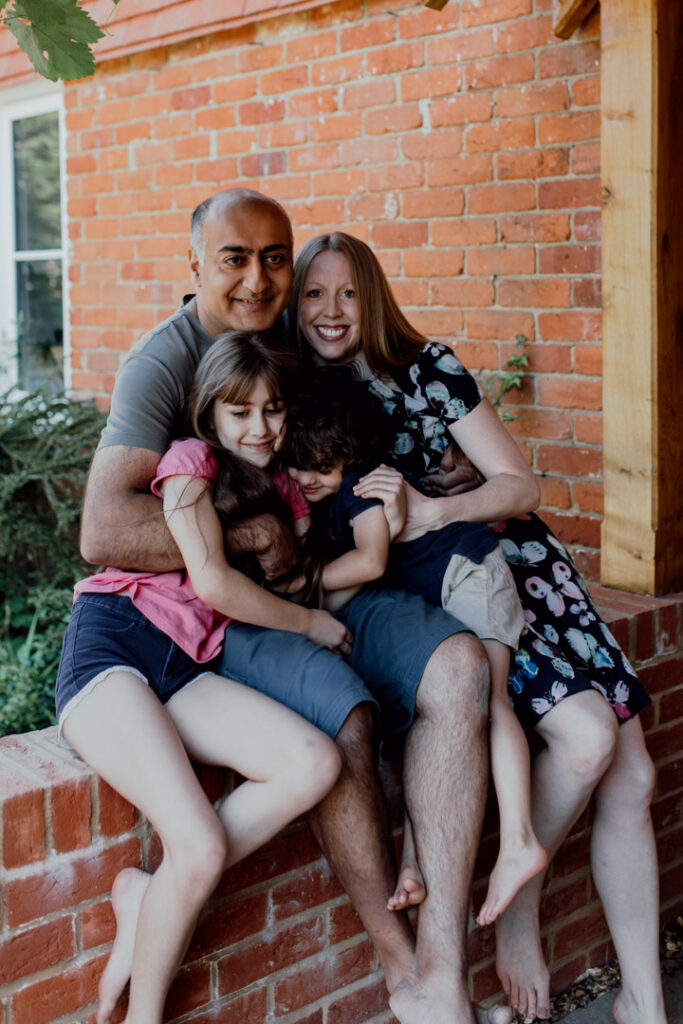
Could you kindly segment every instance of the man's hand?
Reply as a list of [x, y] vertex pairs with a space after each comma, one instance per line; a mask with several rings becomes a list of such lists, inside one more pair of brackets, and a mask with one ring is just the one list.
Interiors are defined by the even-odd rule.
[[251, 553], [256, 557], [267, 581], [271, 581], [286, 575], [297, 562], [297, 548], [292, 530], [276, 516], [268, 513], [245, 520], [226, 529], [225, 534], [227, 556]]
[[437, 472], [424, 477], [423, 482], [438, 494], [445, 496], [451, 496], [471, 491], [483, 483], [484, 479], [473, 464], [456, 444], [452, 443], [444, 453]]

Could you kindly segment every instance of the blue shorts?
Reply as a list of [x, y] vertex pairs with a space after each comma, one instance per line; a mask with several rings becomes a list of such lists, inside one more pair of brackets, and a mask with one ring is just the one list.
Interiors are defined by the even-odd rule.
[[216, 660], [199, 665], [165, 634], [149, 621], [134, 605], [130, 599], [122, 595], [85, 593], [77, 596], [64, 638], [56, 685], [56, 709], [60, 732], [64, 720], [72, 708], [112, 671], [121, 670], [131, 672], [147, 683], [164, 704], [183, 687], [211, 671], [217, 671]]
[[336, 614], [355, 637], [351, 655], [345, 660], [300, 635], [234, 623], [227, 629], [221, 671], [224, 676], [252, 687], [285, 704], [334, 738], [351, 710], [365, 701], [379, 709], [385, 743], [407, 730], [413, 721], [416, 693], [427, 662], [442, 641], [466, 628], [458, 620], [416, 595], [398, 589], [373, 586], [365, 588]]

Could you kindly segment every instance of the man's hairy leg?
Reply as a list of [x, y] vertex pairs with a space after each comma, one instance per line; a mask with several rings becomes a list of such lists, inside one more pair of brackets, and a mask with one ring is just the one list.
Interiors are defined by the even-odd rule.
[[336, 738], [342, 758], [342, 770], [339, 780], [331, 792], [309, 815], [310, 825], [329, 863], [351, 900], [373, 942], [385, 974], [386, 985], [391, 992], [408, 971], [413, 961], [414, 938], [406, 915], [387, 910], [387, 901], [395, 886], [396, 871], [386, 805], [378, 780], [373, 759], [373, 722], [369, 705], [358, 705], [348, 716]]
[[[467, 982], [466, 933], [472, 875], [481, 828], [488, 780], [487, 729], [489, 683], [487, 659], [479, 642], [472, 634], [461, 633], [447, 639], [437, 649], [429, 661], [418, 690], [415, 719], [406, 742], [404, 770], [404, 796], [413, 825], [417, 855], [426, 885], [426, 897], [419, 909], [416, 953], [414, 967], [393, 993], [389, 1003], [401, 1024], [473, 1024], [477, 1018], [470, 1000]], [[506, 1008], [483, 1011], [480, 1020], [509, 1021], [510, 1015]]]

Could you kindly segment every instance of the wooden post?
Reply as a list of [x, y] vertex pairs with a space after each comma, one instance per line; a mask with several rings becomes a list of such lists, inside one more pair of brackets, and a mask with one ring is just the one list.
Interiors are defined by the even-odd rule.
[[683, 151], [682, 108], [683, 4], [678, 0], [603, 0], [601, 7], [602, 47], [602, 123], [601, 146], [603, 206], [603, 385], [605, 512], [603, 521], [601, 579], [604, 584], [643, 593], [662, 593], [683, 588], [683, 422], [681, 418], [683, 391]]

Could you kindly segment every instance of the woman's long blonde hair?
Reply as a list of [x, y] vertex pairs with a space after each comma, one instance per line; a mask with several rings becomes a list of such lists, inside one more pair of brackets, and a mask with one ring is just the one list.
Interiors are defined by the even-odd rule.
[[377, 257], [364, 242], [343, 232], [335, 232], [317, 236], [303, 245], [295, 260], [293, 290], [290, 314], [292, 327], [296, 326], [297, 349], [304, 355], [309, 352], [309, 346], [300, 326], [299, 309], [305, 282], [312, 261], [322, 252], [330, 251], [342, 254], [348, 261], [352, 281], [359, 305], [361, 322], [361, 349], [371, 369], [377, 373], [391, 373], [393, 369], [413, 363], [418, 352], [428, 340], [411, 325], [398, 306]]

